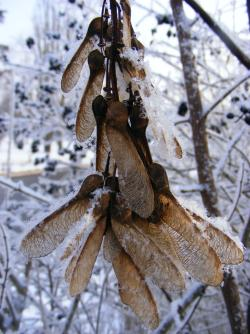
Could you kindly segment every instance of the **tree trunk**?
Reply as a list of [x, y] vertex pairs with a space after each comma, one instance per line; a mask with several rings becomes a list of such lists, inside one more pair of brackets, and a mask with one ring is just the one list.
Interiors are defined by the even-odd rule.
[[[193, 140], [199, 183], [202, 187], [201, 195], [203, 203], [210, 215], [215, 216], [221, 215], [218, 208], [218, 201], [216, 188], [212, 172], [212, 168], [210, 162], [209, 150], [206, 133], [206, 119], [202, 117], [203, 113], [202, 103], [199, 89], [198, 74], [196, 68], [194, 53], [193, 55], [189, 28], [183, 8], [183, 4], [182, 0], [171, 0], [171, 5], [176, 26], [179, 43], [180, 52], [188, 104], [190, 112], [190, 119], [192, 130]], [[245, 321], [240, 301], [239, 289], [234, 276], [231, 271], [224, 277], [224, 285], [222, 290], [233, 334], [246, 333]]]

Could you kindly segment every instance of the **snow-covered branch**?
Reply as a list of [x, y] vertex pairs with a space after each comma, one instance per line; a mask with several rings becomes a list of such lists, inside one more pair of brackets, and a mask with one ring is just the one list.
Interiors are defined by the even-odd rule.
[[17, 182], [15, 182], [8, 178], [0, 176], [0, 184], [1, 184], [6, 187], [10, 188], [14, 190], [22, 193], [28, 196], [45, 203], [48, 204], [52, 203], [51, 202], [50, 198], [42, 195], [28, 187], [24, 185], [21, 181]]

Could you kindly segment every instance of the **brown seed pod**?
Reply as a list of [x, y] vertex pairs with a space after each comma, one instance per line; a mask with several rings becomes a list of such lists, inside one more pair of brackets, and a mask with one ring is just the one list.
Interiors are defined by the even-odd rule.
[[97, 50], [93, 50], [95, 51], [91, 52], [88, 58], [90, 70], [90, 74], [88, 82], [81, 100], [77, 116], [76, 123], [76, 136], [79, 141], [84, 141], [88, 139], [91, 135], [95, 127], [95, 118], [92, 109], [92, 104], [94, 97], [100, 94], [102, 87], [105, 72], [104, 65], [104, 58], [102, 54]]
[[227, 235], [204, 219], [193, 212], [187, 209], [186, 210], [191, 217], [193, 219], [200, 225], [202, 230], [202, 234], [207, 240], [210, 246], [213, 248], [223, 264], [237, 264], [241, 263], [244, 259], [244, 255], [242, 251], [239, 247], [234, 240], [233, 240]]
[[69, 231], [74, 225], [78, 221], [79, 221], [86, 211], [90, 205], [90, 201], [88, 197], [80, 199], [76, 197], [58, 209], [47, 217], [41, 222], [32, 229], [25, 237], [22, 241], [21, 248], [22, 252], [27, 256], [32, 258], [45, 256], [51, 253], [61, 243], [62, 243]]
[[157, 193], [168, 194], [170, 190], [169, 189], [169, 184], [167, 174], [165, 170], [160, 164], [156, 163], [152, 163], [149, 168], [149, 172], [152, 184], [154, 188]]
[[123, 13], [123, 42], [125, 47], [131, 47], [131, 9], [130, 5], [129, 0], [121, 0], [121, 5]]
[[147, 164], [151, 164], [152, 163], [152, 159], [146, 136], [146, 131], [148, 124], [149, 121], [145, 114], [144, 116], [141, 111], [141, 107], [137, 105], [136, 105], [132, 107], [132, 108], [130, 116], [131, 127], [132, 133], [136, 143], [137, 149], [139, 148], [138, 152], [142, 152], [147, 162]]
[[82, 198], [86, 196], [95, 190], [102, 187], [103, 185], [103, 178], [101, 175], [97, 174], [92, 174], [88, 176], [87, 176], [83, 182], [81, 186], [77, 195], [80, 198]]
[[112, 217], [112, 228], [117, 238], [124, 249], [131, 257], [133, 261], [143, 275], [154, 282], [159, 288], [162, 288], [167, 291], [176, 292], [183, 290], [185, 286], [184, 278], [182, 274], [171, 258], [164, 253], [148, 238], [143, 235], [140, 230], [135, 228], [137, 217], [134, 216], [130, 221], [121, 219], [117, 220]]
[[161, 220], [162, 224], [160, 226], [161, 230], [166, 233], [171, 237], [174, 248], [184, 268], [195, 278], [208, 285], [218, 285], [223, 281], [223, 276], [221, 262], [215, 251], [209, 244], [207, 240], [203, 238], [200, 231], [192, 221], [189, 216], [173, 196], [174, 195], [161, 195], [158, 197], [162, 207]]
[[73, 268], [70, 281], [70, 293], [72, 297], [84, 291], [88, 283], [92, 273], [93, 268], [101, 246], [103, 237], [105, 231], [106, 225], [106, 217], [97, 220], [96, 226], [89, 236], [86, 242], [82, 248], [76, 260], [72, 257], [72, 264]]
[[107, 117], [107, 123], [111, 126], [121, 130], [126, 131], [128, 122], [128, 110], [124, 104], [122, 102], [114, 101], [115, 102], [111, 102], [108, 108]]
[[[66, 93], [72, 90], [77, 83], [79, 79], [81, 72], [83, 66], [89, 54], [93, 50], [95, 43], [95, 36], [100, 36], [101, 30], [101, 25], [102, 19], [101, 17], [97, 17], [90, 22], [88, 30], [86, 35], [83, 41], [78, 49], [72, 58], [65, 70], [62, 78], [61, 85], [62, 90]], [[106, 25], [104, 21], [104, 31], [107, 29]]]
[[89, 175], [84, 181], [77, 195], [68, 202], [49, 215], [33, 228], [24, 238], [21, 245], [21, 249], [24, 254], [29, 257], [41, 257], [50, 254], [61, 243], [62, 243], [69, 231], [77, 221], [79, 221], [91, 204], [88, 195], [103, 184], [103, 180], [101, 176], [95, 174], [93, 175]]
[[130, 208], [139, 215], [146, 218], [151, 214], [154, 208], [154, 195], [150, 180], [142, 161], [139, 156], [127, 129], [128, 112], [126, 107], [120, 102], [112, 102], [108, 108], [106, 129], [108, 138], [115, 161], [117, 165], [119, 176], [119, 187], [121, 192], [125, 198]]
[[131, 258], [122, 248], [114, 234], [111, 228], [109, 228], [105, 236], [104, 242], [105, 258], [112, 262], [113, 267], [119, 284], [119, 291], [122, 302], [130, 307], [142, 322], [148, 327], [153, 329], [159, 326], [159, 318], [156, 304], [151, 292], [146, 283], [142, 275]]
[[[107, 111], [107, 103], [103, 96], [102, 95], [98, 95], [93, 101], [92, 106], [92, 108], [96, 122], [97, 128], [97, 132], [96, 155], [96, 170], [100, 172], [104, 172], [106, 167], [106, 162], [108, 158], [108, 156], [111, 150], [107, 137], [106, 130], [106, 123], [105, 119]], [[114, 164], [114, 162], [110, 159], [109, 165], [109, 171], [112, 167], [110, 166]]]

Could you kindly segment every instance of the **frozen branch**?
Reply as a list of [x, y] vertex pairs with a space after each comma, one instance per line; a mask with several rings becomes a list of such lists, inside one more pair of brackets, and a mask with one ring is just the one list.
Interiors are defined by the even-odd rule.
[[239, 61], [241, 63], [248, 69], [250, 69], [250, 59], [242, 50], [233, 40], [218, 24], [198, 3], [194, 0], [184, 0], [203, 20], [209, 27], [221, 40], [227, 47], [230, 51]]
[[215, 109], [225, 98], [229, 95], [239, 86], [243, 83], [250, 78], [250, 71], [248, 71], [246, 75], [237, 80], [230, 88], [223, 92], [215, 102], [204, 111], [202, 117], [205, 118], [207, 117], [209, 113]]
[[225, 165], [227, 159], [231, 152], [233, 148], [238, 142], [241, 138], [244, 132], [244, 128], [237, 132], [236, 134], [229, 142], [227, 148], [226, 147], [225, 152], [222, 156], [216, 167], [214, 175], [216, 180], [222, 171]]
[[[205, 293], [206, 286], [199, 283], [195, 283], [184, 295], [184, 296], [177, 301], [174, 301], [174, 303], [177, 303], [178, 317], [182, 313], [192, 304], [195, 299], [201, 296]], [[168, 329], [170, 329], [170, 328], [175, 321], [177, 314], [173, 311], [172, 310], [162, 322], [158, 328], [158, 329], [154, 331], [154, 334], [165, 334]]]
[[0, 223], [0, 228], [1, 230], [4, 243], [5, 253], [5, 261], [4, 276], [2, 284], [1, 284], [2, 286], [0, 298], [0, 311], [2, 308], [3, 304], [3, 300], [6, 287], [7, 279], [8, 279], [9, 265], [9, 251], [6, 234], [3, 226]]
[[64, 328], [62, 332], [62, 334], [66, 334], [69, 333], [69, 330], [73, 320], [73, 318], [77, 309], [80, 299], [80, 295], [77, 295], [74, 299], [72, 303], [71, 308], [66, 321]]
[[233, 203], [231, 207], [231, 210], [227, 217], [228, 222], [229, 221], [231, 220], [236, 209], [240, 198], [242, 188], [244, 173], [244, 163], [242, 163], [241, 167], [238, 174], [237, 186]]
[[22, 181], [16, 182], [15, 182], [10, 179], [0, 176], [0, 184], [1, 184], [6, 187], [10, 188], [14, 190], [22, 193], [35, 199], [50, 205], [51, 201], [49, 197], [48, 198], [42, 195], [28, 187], [23, 184]]
[[248, 215], [245, 226], [244, 230], [242, 234], [242, 242], [246, 248], [247, 247], [250, 248], [250, 211], [249, 209]]
[[194, 303], [183, 320], [180, 324], [175, 332], [175, 334], [179, 334], [190, 321], [196, 310], [199, 305], [200, 302], [203, 296], [203, 294], [199, 296]]

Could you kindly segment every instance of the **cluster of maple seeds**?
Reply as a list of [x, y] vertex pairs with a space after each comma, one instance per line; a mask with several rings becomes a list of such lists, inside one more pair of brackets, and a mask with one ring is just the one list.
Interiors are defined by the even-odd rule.
[[[102, 11], [102, 16], [93, 20], [90, 24], [85, 38], [64, 72], [62, 79], [62, 90], [67, 93], [77, 84], [84, 63], [88, 59], [90, 75], [80, 103], [76, 121], [76, 137], [80, 142], [89, 139], [96, 125], [97, 131], [96, 158], [96, 167], [97, 173], [90, 175], [84, 180], [78, 193], [67, 203], [48, 216], [28, 233], [22, 241], [22, 250], [28, 257], [39, 257], [48, 255], [62, 243], [75, 225], [80, 224], [83, 216], [87, 213], [94, 222], [90, 230], [84, 222], [80, 231], [72, 238], [60, 260], [69, 260], [65, 273], [65, 279], [69, 284], [70, 295], [74, 296], [84, 291], [89, 281], [94, 265], [102, 244], [105, 259], [111, 262], [119, 284], [119, 291], [122, 302], [130, 307], [146, 326], [154, 329], [160, 324], [156, 303], [145, 279], [149, 280], [161, 288], [170, 292], [183, 290], [185, 286], [184, 273], [188, 272], [192, 277], [208, 285], [219, 285], [223, 279], [222, 264], [237, 264], [243, 261], [243, 251], [230, 237], [198, 215], [181, 206], [170, 190], [166, 172], [160, 164], [153, 162], [146, 136], [148, 121], [141, 93], [142, 87], [139, 83], [147, 77], [143, 67], [139, 67], [130, 59], [124, 56], [123, 49], [143, 50], [142, 44], [134, 36], [130, 18], [130, 8], [128, 0], [121, 0], [120, 5], [114, 0], [110, 0], [111, 22], [109, 12], [104, 0]], [[176, 155], [181, 157], [181, 149], [176, 138], [174, 142]], [[125, 83], [126, 93], [119, 86], [119, 79]], [[117, 80], [117, 71], [121, 74]], [[127, 94], [126, 100], [121, 98]]]

